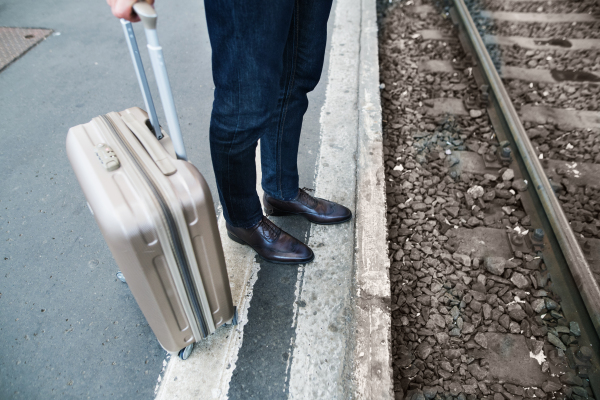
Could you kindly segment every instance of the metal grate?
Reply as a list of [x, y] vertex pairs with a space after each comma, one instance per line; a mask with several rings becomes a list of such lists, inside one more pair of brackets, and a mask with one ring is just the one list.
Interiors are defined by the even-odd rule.
[[1, 71], [14, 61], [21, 56], [38, 43], [52, 33], [52, 30], [48, 29], [13, 28], [8, 27], [0, 27], [0, 71]]

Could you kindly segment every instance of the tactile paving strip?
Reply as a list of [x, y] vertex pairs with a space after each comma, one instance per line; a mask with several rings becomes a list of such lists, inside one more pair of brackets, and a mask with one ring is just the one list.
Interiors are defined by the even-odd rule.
[[0, 27], [0, 71], [1, 71], [42, 40], [52, 33], [52, 30], [48, 29], [18, 28], [4, 27]]

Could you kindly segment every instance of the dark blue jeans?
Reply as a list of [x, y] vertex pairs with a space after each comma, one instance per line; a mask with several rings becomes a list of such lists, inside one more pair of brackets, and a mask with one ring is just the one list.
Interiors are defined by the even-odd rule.
[[213, 166], [225, 219], [233, 226], [246, 228], [258, 223], [263, 215], [256, 187], [255, 151], [259, 138], [261, 145], [262, 188], [267, 194], [282, 200], [291, 200], [297, 196], [299, 183], [297, 157], [302, 120], [308, 106], [307, 93], [314, 89], [321, 77], [327, 37], [327, 26], [332, 0], [205, 0], [205, 8], [212, 53], [212, 65], [215, 88], [210, 128], [210, 143]]

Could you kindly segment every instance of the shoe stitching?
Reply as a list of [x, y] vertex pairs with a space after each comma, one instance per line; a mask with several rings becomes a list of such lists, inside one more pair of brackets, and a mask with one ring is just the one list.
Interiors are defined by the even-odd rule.
[[280, 235], [282, 230], [274, 224], [267, 218], [263, 218], [260, 224], [261, 225], [263, 226], [263, 230], [265, 238], [270, 242], [274, 242], [279, 236]]
[[313, 197], [306, 192], [309, 191], [314, 191], [314, 189], [304, 188], [299, 189], [299, 194], [297, 200], [304, 205], [312, 209], [315, 209], [318, 205], [318, 201]]

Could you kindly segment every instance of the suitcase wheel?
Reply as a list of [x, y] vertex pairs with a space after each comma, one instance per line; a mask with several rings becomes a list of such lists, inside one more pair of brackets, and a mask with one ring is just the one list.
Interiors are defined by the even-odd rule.
[[126, 280], [122, 272], [120, 271], [119, 270], [116, 274], [116, 276], [121, 282], [126, 283]]
[[193, 344], [191, 344], [187, 346], [179, 351], [178, 355], [180, 359], [185, 360], [188, 358], [191, 353], [193, 349]]

